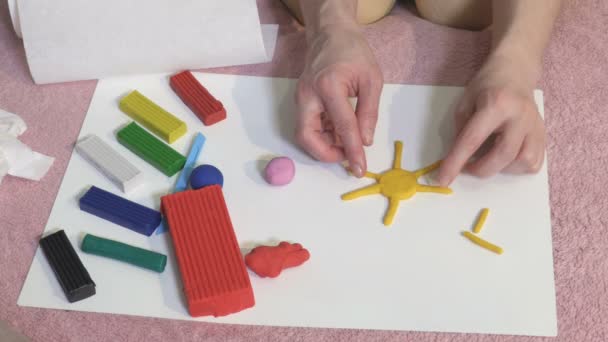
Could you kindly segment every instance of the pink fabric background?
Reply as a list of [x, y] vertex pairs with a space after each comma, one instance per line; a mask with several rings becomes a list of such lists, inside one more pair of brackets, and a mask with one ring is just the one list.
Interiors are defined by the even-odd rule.
[[[20, 114], [30, 127], [21, 139], [36, 150], [57, 158], [49, 174], [39, 183], [6, 177], [0, 189], [0, 317], [16, 330], [38, 341], [178, 341], [185, 340], [230, 341], [242, 340], [277, 341], [361, 340], [369, 341], [537, 341], [546, 339], [525, 337], [348, 330], [258, 327], [197, 323], [125, 316], [27, 308], [17, 307], [16, 302], [57, 192], [95, 87], [95, 81], [39, 86], [33, 84], [25, 60], [23, 47], [14, 34], [10, 22], [6, 1], [0, 1], [0, 108]], [[544, 75], [540, 86], [545, 92], [555, 268], [559, 326], [558, 341], [608, 341], [608, 205], [606, 193], [608, 162], [608, 40], [608, 2], [604, 0], [571, 0], [566, 3], [546, 55]], [[390, 16], [365, 29], [383, 70], [386, 82], [437, 85], [464, 85], [482, 61], [488, 50], [489, 38], [488, 33], [473, 33], [436, 26], [420, 19], [400, 5]], [[289, 16], [278, 0], [259, 0], [263, 23], [280, 23], [280, 35], [274, 62], [263, 65], [218, 69], [213, 72], [289, 77], [297, 77], [302, 70], [305, 44], [302, 28]]]

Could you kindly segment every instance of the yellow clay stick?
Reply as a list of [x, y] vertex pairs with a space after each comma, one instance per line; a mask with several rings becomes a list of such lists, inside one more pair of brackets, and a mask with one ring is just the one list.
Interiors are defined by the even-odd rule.
[[395, 147], [393, 165], [393, 169], [399, 169], [401, 168], [402, 160], [403, 143], [400, 141], [395, 141]]
[[391, 225], [396, 214], [398, 209], [399, 203], [399, 199], [397, 198], [389, 198], [389, 206], [383, 220], [383, 224], [386, 226], [390, 226]]
[[463, 231], [463, 235], [467, 238], [472, 242], [483, 248], [484, 248], [498, 254], [502, 254], [503, 253], [503, 249], [502, 248], [487, 241], [475, 235], [468, 231]]
[[445, 194], [452, 194], [452, 190], [450, 188], [435, 186], [430, 186], [417, 184], [417, 188], [416, 188], [418, 192], [431, 192]]
[[364, 177], [373, 179], [377, 179], [376, 180], [380, 178], [380, 176], [378, 174], [374, 173], [368, 171], [368, 172], [365, 173]]
[[418, 170], [414, 171], [414, 173], [416, 176], [417, 177], [427, 174], [439, 168], [441, 164], [442, 161], [440, 160], [428, 166]]
[[343, 201], [351, 200], [364, 196], [376, 194], [380, 193], [382, 187], [378, 184], [373, 184], [368, 186], [367, 186], [347, 193], [342, 195], [341, 197]]
[[473, 229], [473, 232], [476, 234], [480, 233], [480, 232], [482, 229], [487, 217], [489, 213], [489, 209], [487, 208], [483, 208], [479, 216]]

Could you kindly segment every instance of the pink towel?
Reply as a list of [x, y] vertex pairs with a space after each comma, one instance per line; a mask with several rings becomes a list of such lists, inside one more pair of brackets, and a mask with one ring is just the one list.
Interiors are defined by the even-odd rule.
[[[12, 31], [6, 1], [0, 1], [0, 107], [23, 116], [29, 127], [22, 140], [36, 151], [58, 158], [48, 175], [39, 183], [12, 178], [5, 179], [0, 190], [0, 317], [16, 330], [38, 341], [296, 341], [514, 341], [537, 341], [541, 339], [499, 336], [347, 330], [257, 327], [186, 322], [115, 315], [60, 311], [17, 307], [16, 301], [33, 257], [37, 242], [46, 222], [96, 83], [82, 82], [60, 85], [34, 86], [25, 63], [24, 50]], [[608, 0], [568, 0], [546, 55], [544, 76], [539, 86], [544, 90], [548, 148], [559, 331], [558, 342], [608, 341], [608, 163]], [[383, 20], [365, 29], [388, 83], [447, 85], [464, 85], [483, 61], [489, 46], [489, 32], [474, 33], [437, 26], [418, 18], [401, 5]], [[288, 77], [297, 77], [302, 70], [305, 45], [303, 30], [288, 14], [279, 0], [259, 0], [263, 22], [280, 24], [280, 35], [274, 62], [262, 65], [216, 69], [212, 72]]]

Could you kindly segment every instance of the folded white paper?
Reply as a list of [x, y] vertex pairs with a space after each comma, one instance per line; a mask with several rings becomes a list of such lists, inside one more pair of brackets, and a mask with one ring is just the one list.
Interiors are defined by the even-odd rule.
[[161, 72], [171, 72], [183, 70], [267, 62], [271, 59], [278, 29], [276, 25], [262, 29], [255, 0], [234, 0], [212, 1], [186, 0], [128, 0], [81, 1], [77, 0], [9, 0], [15, 32], [21, 31], [29, 67], [34, 81], [38, 84], [102, 78], [119, 75]]
[[8, 5], [12, 23], [13, 23], [13, 27], [17, 36], [20, 38], [22, 37], [19, 19], [17, 11], [18, 11], [17, 6], [17, 0], [8, 0]]
[[23, 133], [27, 128], [25, 122], [18, 116], [0, 109], [0, 183], [6, 174], [14, 176], [38, 181], [45, 175], [53, 163], [55, 159], [31, 150], [28, 146], [19, 141], [17, 137]]

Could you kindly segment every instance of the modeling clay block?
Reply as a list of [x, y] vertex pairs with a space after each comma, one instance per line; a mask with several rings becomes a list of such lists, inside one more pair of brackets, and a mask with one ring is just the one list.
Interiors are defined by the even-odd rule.
[[223, 176], [220, 170], [214, 166], [210, 165], [200, 165], [193, 170], [190, 177], [190, 184], [192, 189], [196, 190], [207, 186], [214, 185], [218, 185], [223, 186]]
[[264, 178], [269, 184], [278, 186], [285, 185], [290, 183], [294, 177], [295, 173], [295, 167], [294, 163], [290, 158], [286, 157], [278, 157], [272, 159], [265, 168], [264, 173]]
[[84, 252], [110, 258], [128, 263], [161, 273], [164, 271], [167, 261], [167, 257], [162, 254], [126, 244], [116, 241], [99, 237], [93, 235], [87, 234], [82, 241], [81, 248]]
[[473, 232], [476, 234], [480, 233], [480, 232], [482, 229], [487, 217], [489, 213], [489, 209], [488, 208], [484, 208], [481, 212], [477, 221], [473, 229]]
[[189, 312], [191, 316], [224, 316], [251, 307], [255, 304], [252, 287], [240, 250], [221, 189], [220, 185], [213, 185], [197, 190], [190, 190], [168, 195], [162, 197], [162, 210], [167, 220], [180, 272]]
[[60, 230], [55, 233], [48, 235], [40, 240], [40, 244], [41, 248], [64, 292], [69, 302], [75, 302], [89, 297], [95, 295], [95, 284], [81, 261], [63, 230]]
[[84, 211], [139, 233], [150, 236], [160, 223], [161, 217], [160, 212], [146, 207], [96, 187], [93, 186], [79, 199], [80, 209]]
[[467, 231], [463, 231], [463, 235], [467, 238], [472, 242], [483, 248], [484, 248], [498, 254], [502, 254], [503, 253], [503, 249], [502, 248], [487, 241], [477, 236], [472, 233]]
[[[203, 147], [206, 140], [205, 136], [199, 132], [195, 136], [184, 166], [176, 182], [173, 193], [178, 192], [185, 191], [188, 187], [188, 183], [191, 172], [194, 166]], [[156, 235], [164, 233], [167, 229], [165, 220], [161, 220], [161, 224], [159, 226], [156, 230]]]
[[278, 276], [283, 269], [299, 266], [305, 262], [310, 258], [309, 252], [297, 243], [293, 244], [286, 242], [282, 242], [277, 246], [259, 246], [253, 249], [245, 258], [245, 262], [248, 267], [260, 277], [269, 277], [274, 278]]
[[199, 118], [207, 126], [212, 125], [226, 118], [226, 112], [222, 103], [214, 98], [205, 87], [200, 84], [190, 71], [185, 71], [170, 77], [170, 85], [175, 92], [182, 100]]
[[97, 136], [93, 134], [81, 140], [77, 143], [75, 148], [81, 155], [98, 169], [120, 188], [124, 192], [128, 192], [143, 184], [143, 173]]
[[170, 177], [182, 169], [185, 163], [186, 158], [159, 140], [139, 126], [134, 121], [120, 130], [117, 134], [118, 141], [123, 145], [162, 172], [166, 175]]
[[393, 168], [381, 174], [366, 172], [365, 177], [376, 180], [376, 183], [354, 191], [345, 194], [341, 197], [344, 201], [351, 200], [364, 196], [375, 194], [381, 194], [389, 199], [389, 206], [384, 218], [383, 223], [387, 226], [391, 224], [397, 211], [400, 201], [408, 199], [418, 192], [429, 192], [445, 194], [451, 194], [453, 190], [443, 187], [426, 185], [418, 183], [418, 178], [440, 167], [440, 161], [426, 167], [413, 172], [402, 169], [401, 164], [403, 145], [401, 141], [395, 141], [395, 148]]
[[171, 144], [182, 136], [187, 132], [187, 128], [186, 123], [179, 119], [156, 104], [136, 90], [122, 98], [120, 102], [120, 109], [141, 124], [159, 136], [167, 142]]

